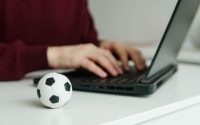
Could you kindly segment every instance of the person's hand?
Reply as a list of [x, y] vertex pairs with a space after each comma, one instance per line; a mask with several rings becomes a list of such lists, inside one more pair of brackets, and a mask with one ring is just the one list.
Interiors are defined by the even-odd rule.
[[102, 48], [99, 48], [92, 44], [82, 44], [80, 45], [69, 46], [53, 47], [48, 47], [47, 52], [47, 57], [49, 65], [50, 66], [54, 68], [84, 68], [90, 71], [103, 78], [107, 77], [107, 72], [111, 74], [112, 76], [116, 76], [121, 74], [124, 72], [123, 71], [119, 66], [116, 59], [113, 56], [110, 51]]
[[101, 48], [109, 50], [113, 53], [119, 57], [120, 61], [121, 61], [124, 68], [124, 69], [128, 71], [129, 69], [128, 60], [129, 58], [135, 63], [136, 67], [138, 70], [142, 70], [146, 68], [145, 59], [143, 57], [142, 53], [138, 50], [134, 48], [124, 44], [115, 42], [103, 41], [102, 41], [100, 45]]

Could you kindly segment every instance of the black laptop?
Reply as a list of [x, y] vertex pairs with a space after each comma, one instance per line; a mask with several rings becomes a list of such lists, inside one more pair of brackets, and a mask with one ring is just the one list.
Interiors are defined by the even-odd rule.
[[[64, 73], [71, 81], [74, 90], [81, 90], [86, 91], [99, 92], [117, 94], [140, 95], [146, 95], [151, 94], [160, 87], [160, 85], [170, 78], [177, 70], [177, 56], [185, 39], [190, 28], [199, 6], [200, 0], [177, 0], [176, 6], [167, 27], [159, 45], [156, 53], [149, 67], [145, 71], [141, 72], [137, 72], [135, 68], [131, 66], [131, 70], [120, 76], [116, 77], [111, 77], [110, 75], [107, 79], [102, 79], [93, 74], [88, 71], [81, 69], [68, 73]], [[37, 84], [39, 77], [38, 79], [34, 79], [34, 83]]]

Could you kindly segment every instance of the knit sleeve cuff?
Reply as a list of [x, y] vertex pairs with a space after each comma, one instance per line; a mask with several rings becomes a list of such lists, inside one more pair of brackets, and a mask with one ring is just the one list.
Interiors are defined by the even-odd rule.
[[22, 51], [23, 51], [21, 55], [21, 57], [22, 63], [21, 63], [25, 73], [27, 73], [33, 71], [45, 69], [51, 68], [48, 66], [47, 53], [47, 46], [24, 46]]

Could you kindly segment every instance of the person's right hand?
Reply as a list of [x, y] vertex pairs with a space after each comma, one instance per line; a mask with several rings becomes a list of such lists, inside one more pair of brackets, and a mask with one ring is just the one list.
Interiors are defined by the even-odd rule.
[[[107, 77], [107, 72], [111, 74], [113, 76], [117, 76], [123, 73], [123, 71], [119, 65], [118, 65], [117, 61], [110, 51], [105, 49], [99, 48], [92, 44], [83, 44], [79, 45], [70, 46], [52, 47], [48, 47], [47, 53], [47, 57], [48, 61], [50, 67], [55, 68], [60, 68], [64, 69], [69, 68], [84, 68], [103, 78]], [[108, 71], [104, 71], [104, 69], [106, 70]]]

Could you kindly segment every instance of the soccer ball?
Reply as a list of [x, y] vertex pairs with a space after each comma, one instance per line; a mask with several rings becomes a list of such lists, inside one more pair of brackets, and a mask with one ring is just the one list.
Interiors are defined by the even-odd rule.
[[37, 86], [37, 93], [38, 97], [42, 104], [50, 108], [58, 108], [63, 106], [70, 100], [72, 93], [72, 86], [69, 80], [66, 76], [56, 73], [51, 73], [47, 74], [41, 78]]

